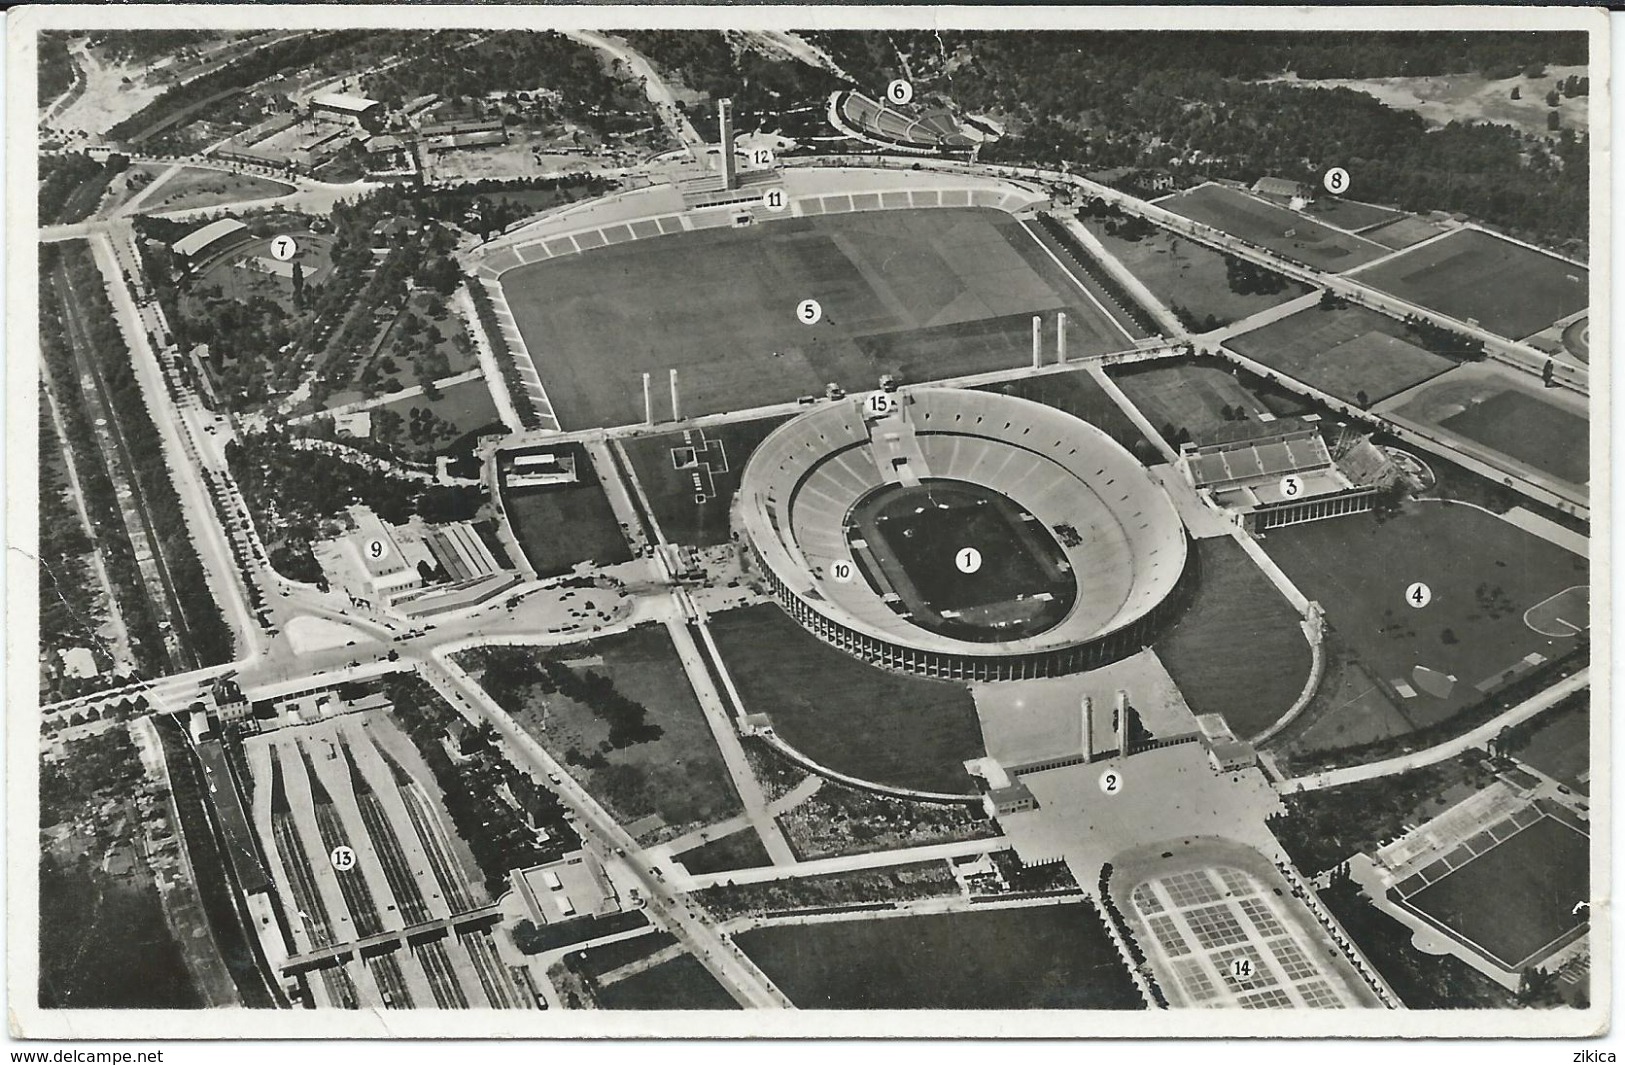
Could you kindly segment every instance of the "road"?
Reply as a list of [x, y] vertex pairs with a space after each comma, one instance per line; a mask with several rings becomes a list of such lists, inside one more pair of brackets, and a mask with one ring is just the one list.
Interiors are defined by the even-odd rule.
[[648, 98], [654, 105], [657, 113], [675, 139], [696, 159], [704, 158], [707, 143], [679, 108], [676, 95], [650, 61], [621, 39], [590, 31], [580, 30], [560, 30], [564, 35], [580, 43], [600, 50], [621, 61], [636, 76], [642, 80]]
[[1371, 780], [1443, 762], [1475, 748], [1484, 747], [1504, 729], [1524, 722], [1589, 686], [1589, 666], [1471, 731], [1441, 744], [1416, 752], [1381, 761], [1284, 780], [1276, 786], [1282, 794], [1331, 788]]
[[787, 997], [720, 930], [716, 922], [675, 887], [642, 854], [638, 844], [553, 757], [455, 664], [437, 654], [422, 673], [455, 707], [464, 708], [492, 723], [505, 741], [510, 754], [550, 781], [567, 806], [575, 812], [584, 842], [591, 842], [601, 854], [624, 855], [626, 866], [636, 878], [651, 910], [741, 1005], [750, 1008], [794, 1008]]

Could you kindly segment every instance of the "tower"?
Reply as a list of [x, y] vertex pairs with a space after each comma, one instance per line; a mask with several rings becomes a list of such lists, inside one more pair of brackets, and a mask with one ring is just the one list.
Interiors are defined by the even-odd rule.
[[736, 182], [736, 166], [734, 152], [734, 131], [731, 99], [725, 98], [718, 101], [718, 114], [721, 150], [721, 168], [724, 189], [734, 189]]
[[1040, 315], [1034, 315], [1032, 319], [1032, 368], [1039, 368], [1042, 364], [1042, 354], [1041, 345], [1042, 327]]
[[643, 395], [645, 411], [645, 423], [653, 426], [655, 419], [652, 404], [651, 381], [651, 375], [648, 371], [642, 374]]
[[1057, 324], [1057, 337], [1058, 363], [1063, 364], [1067, 361], [1067, 354], [1066, 347], [1068, 318], [1066, 313], [1063, 311], [1058, 313]]
[[673, 421], [681, 421], [678, 387], [678, 373], [676, 368], [670, 368], [669, 373], [669, 382]]

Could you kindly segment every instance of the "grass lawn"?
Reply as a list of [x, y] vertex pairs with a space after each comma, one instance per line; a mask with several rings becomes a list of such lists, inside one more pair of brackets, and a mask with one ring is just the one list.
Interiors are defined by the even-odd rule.
[[1587, 419], [1523, 391], [1508, 389], [1467, 407], [1459, 413], [1440, 419], [1441, 426], [1572, 483], [1583, 484], [1589, 482], [1590, 426]]
[[1346, 306], [1331, 310], [1316, 306], [1225, 342], [1228, 348], [1352, 404], [1363, 391], [1370, 405], [1453, 368], [1462, 354], [1437, 353], [1421, 347], [1403, 323], [1365, 308]]
[[613, 1010], [717, 1010], [740, 1009], [739, 1005], [700, 962], [690, 955], [683, 955], [598, 990], [597, 998], [601, 1008]]
[[1415, 251], [1402, 255], [1358, 275], [1362, 282], [1459, 319], [1478, 322], [1485, 329], [1515, 340], [1527, 337], [1588, 306], [1588, 269], [1477, 230], [1461, 230]]
[[673, 543], [714, 546], [730, 541], [729, 509], [748, 456], [773, 429], [787, 420], [787, 416], [731, 423], [726, 425], [623, 439], [620, 444], [665, 536]]
[[[654, 826], [636, 835], [645, 843], [671, 838], [686, 830], [729, 818], [741, 810], [732, 782], [667, 632], [662, 626], [651, 625], [562, 648], [494, 648], [484, 653], [530, 655], [567, 664], [578, 675], [592, 673], [608, 679], [615, 690], [646, 709], [646, 721], [660, 729], [659, 737], [604, 751], [610, 729], [603, 717], [576, 699], [532, 685], [523, 686], [516, 698], [503, 697], [503, 704], [519, 724], [565, 764], [569, 772], [624, 825], [655, 814], [667, 827]], [[595, 753], [603, 753], [602, 764], [582, 764]], [[482, 678], [486, 672], [475, 658], [473, 668]], [[499, 683], [488, 688], [498, 695]]]
[[1229, 439], [1239, 423], [1221, 414], [1225, 407], [1247, 410], [1254, 425], [1260, 424], [1258, 415], [1270, 413], [1267, 407], [1217, 361], [1194, 363], [1161, 361], [1154, 363], [1128, 365], [1109, 371], [1112, 378], [1149, 421], [1173, 441], [1181, 429], [1187, 430], [1196, 444], [1206, 444], [1222, 438]]
[[1205, 185], [1159, 201], [1161, 207], [1236, 236], [1248, 242], [1310, 266], [1339, 273], [1389, 253], [1383, 246], [1324, 226], [1303, 215], [1225, 186]]
[[[742, 409], [819, 392], [832, 380], [851, 390], [871, 387], [884, 372], [914, 383], [1023, 364], [1030, 360], [1030, 314], [1066, 309], [1073, 323], [1068, 345], [1081, 355], [1122, 348], [1123, 340], [1012, 217], [988, 209], [940, 209], [862, 213], [786, 220], [742, 230], [724, 229], [656, 238], [516, 268], [501, 279], [519, 328], [544, 369], [544, 384], [565, 428], [631, 423], [642, 419], [641, 373], [679, 369], [684, 412], [696, 414]], [[813, 326], [798, 321], [795, 307], [806, 297], [820, 301], [823, 317]]]
[[1589, 915], [1573, 913], [1576, 902], [1589, 899], [1589, 836], [1553, 818], [1545, 817], [1405, 900], [1406, 905], [1423, 913], [1509, 967], [1516, 968], [1569, 931], [1587, 922]]
[[1144, 1009], [1144, 1004], [1094, 908], [1086, 903], [1001, 910], [765, 927], [737, 934], [738, 945], [802, 1009]]
[[1154, 649], [1190, 707], [1198, 714], [1221, 713], [1239, 738], [1255, 735], [1272, 724], [1294, 703], [1308, 678], [1312, 656], [1297, 613], [1239, 546], [1227, 536], [1196, 541], [1200, 572], [1194, 598], [1176, 626], [1157, 643]]
[[[1416, 502], [1386, 520], [1374, 514], [1351, 516], [1271, 531], [1263, 542], [1266, 550], [1307, 597], [1322, 604], [1328, 622], [1368, 670], [1391, 684], [1404, 683], [1419, 693], [1401, 701], [1400, 710], [1418, 727], [1440, 721], [1484, 695], [1476, 686], [1489, 683], [1533, 652], [1553, 659], [1572, 648], [1572, 639], [1543, 637], [1524, 625], [1523, 611], [1566, 587], [1589, 583], [1586, 560], [1477, 508], [1450, 503]], [[1417, 665], [1458, 678], [1447, 697], [1429, 695], [1417, 688], [1412, 673]], [[1414, 581], [1427, 583], [1433, 596], [1427, 606], [1416, 610], [1404, 600], [1405, 589]]]
[[532, 567], [543, 577], [566, 573], [582, 562], [591, 561], [602, 566], [631, 560], [632, 553], [585, 448], [577, 446], [573, 449], [578, 479], [574, 484], [515, 488], [503, 487], [502, 502], [506, 517]]
[[1420, 218], [1407, 216], [1365, 232], [1362, 236], [1395, 250], [1404, 249], [1443, 233], [1446, 227]]
[[1303, 757], [1315, 752], [1356, 746], [1411, 732], [1414, 726], [1395, 704], [1400, 700], [1387, 685], [1363, 666], [1338, 632], [1329, 633], [1326, 646], [1327, 664], [1317, 691], [1301, 715], [1271, 745]]
[[1590, 769], [1590, 738], [1589, 693], [1581, 693], [1581, 697], [1531, 722], [1536, 726], [1511, 753], [1518, 760], [1580, 792], [1589, 792], [1588, 774]]
[[294, 187], [285, 183], [257, 176], [224, 172], [206, 168], [187, 167], [162, 184], [139, 205], [141, 213], [203, 208], [242, 201], [265, 199], [286, 195], [295, 191]]
[[871, 665], [830, 646], [801, 627], [775, 604], [761, 604], [713, 616], [709, 624], [747, 713], [767, 712], [779, 737], [818, 763], [864, 780], [946, 793], [970, 793], [973, 783], [961, 763], [986, 754], [972, 698], [965, 685], [923, 678]]
[[771, 864], [771, 858], [755, 829], [749, 828], [713, 840], [676, 856], [691, 874], [701, 874], [767, 866]]
[[1031, 400], [1059, 409], [1091, 424], [1105, 432], [1144, 463], [1162, 462], [1162, 456], [1118, 404], [1083, 370], [1013, 380], [999, 384], [982, 386], [984, 390]]
[[1336, 227], [1354, 231], [1400, 220], [1406, 216], [1395, 210], [1348, 199], [1323, 195], [1306, 207], [1304, 213]]
[[[422, 393], [380, 405], [385, 409], [393, 410], [410, 424], [413, 410], [429, 411], [435, 420], [451, 427], [456, 434], [431, 449], [436, 452], [444, 451], [450, 443], [478, 430], [500, 431], [500, 418], [484, 377], [479, 377], [450, 386], [442, 391], [439, 399], [431, 399]], [[409, 431], [403, 428], [403, 435]]]
[[1222, 326], [1308, 293], [1309, 287], [1290, 281], [1282, 291], [1271, 294], [1239, 294], [1231, 289], [1224, 259], [1217, 251], [1157, 228], [1138, 241], [1128, 241], [1108, 233], [1100, 219], [1080, 219], [1101, 240], [1105, 247], [1165, 305], [1181, 307], [1199, 321], [1211, 316]]
[[594, 947], [590, 947], [578, 953], [577, 964], [580, 969], [597, 977], [629, 964], [639, 961], [675, 944], [676, 940], [671, 933], [651, 929], [648, 933]]

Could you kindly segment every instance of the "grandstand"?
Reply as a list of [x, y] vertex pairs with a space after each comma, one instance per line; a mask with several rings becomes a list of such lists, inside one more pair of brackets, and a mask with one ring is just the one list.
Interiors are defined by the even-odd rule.
[[854, 91], [835, 93], [830, 102], [830, 116], [865, 138], [905, 148], [940, 150], [970, 150], [978, 140], [965, 133], [950, 112], [940, 108], [912, 113]]
[[1247, 530], [1259, 531], [1371, 510], [1380, 489], [1363, 475], [1372, 460], [1366, 452], [1351, 452], [1363, 478], [1355, 480], [1334, 460], [1317, 428], [1301, 428], [1254, 438], [1202, 446], [1183, 445], [1177, 465], [1191, 485], [1225, 509]]
[[[1170, 499], [1138, 463], [1099, 429], [1050, 407], [1007, 396], [945, 388], [903, 389], [893, 413], [867, 420], [858, 397], [810, 412], [780, 426], [752, 453], [735, 500], [735, 521], [753, 547], [781, 603], [801, 623], [828, 641], [869, 661], [934, 676], [990, 680], [1049, 676], [1097, 667], [1142, 649], [1176, 607], [1187, 570], [1187, 539]], [[966, 545], [981, 550], [989, 576], [955, 575], [946, 565]], [[879, 531], [877, 517], [901, 510], [898, 535]], [[954, 501], [929, 499], [933, 486], [953, 487]], [[910, 515], [899, 499], [919, 504]], [[929, 518], [927, 500], [942, 512]]]

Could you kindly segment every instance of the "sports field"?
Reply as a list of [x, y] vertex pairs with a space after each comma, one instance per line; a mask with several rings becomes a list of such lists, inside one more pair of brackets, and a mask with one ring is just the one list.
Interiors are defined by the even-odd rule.
[[969, 794], [974, 786], [962, 762], [985, 755], [979, 722], [969, 690], [962, 684], [933, 680], [872, 666], [829, 645], [802, 628], [775, 604], [760, 604], [712, 616], [709, 625], [747, 713], [767, 712], [779, 738], [822, 765], [868, 781], [941, 792]]
[[[1268, 408], [1217, 361], [1189, 362], [1164, 361], [1126, 365], [1108, 372], [1140, 412], [1172, 443], [1186, 430], [1197, 445], [1233, 438], [1238, 426], [1249, 421], [1256, 427], [1262, 424], [1259, 416], [1269, 414]], [[1236, 410], [1245, 411], [1247, 418], [1236, 419]]]
[[1590, 741], [1589, 693], [1582, 692], [1580, 697], [1530, 723], [1535, 726], [1511, 753], [1520, 761], [1582, 793], [1589, 791]]
[[1547, 946], [1589, 921], [1585, 910], [1573, 913], [1577, 902], [1589, 900], [1589, 836], [1548, 815], [1405, 900], [1405, 904], [1433, 919], [1508, 968], [1515, 969], [1535, 959]]
[[1233, 539], [1221, 537], [1195, 541], [1200, 569], [1195, 596], [1175, 627], [1155, 644], [1155, 652], [1196, 714], [1220, 713], [1239, 737], [1246, 738], [1265, 730], [1289, 709], [1302, 690], [1310, 672], [1310, 650], [1297, 613]]
[[737, 934], [738, 945], [802, 1009], [1144, 1009], [1144, 1004], [1094, 908], [1085, 902], [1064, 905], [766, 927]]
[[1522, 339], [1588, 306], [1588, 269], [1480, 231], [1464, 229], [1359, 274], [1361, 282], [1464, 321], [1476, 321], [1484, 328], [1507, 338]]
[[1389, 248], [1331, 228], [1298, 213], [1254, 197], [1242, 191], [1218, 185], [1205, 185], [1159, 201], [1158, 206], [1231, 234], [1251, 243], [1318, 269], [1341, 272], [1388, 254]]
[[1123, 410], [1088, 373], [1079, 370], [1019, 379], [981, 387], [986, 391], [1032, 400], [1068, 413], [1099, 428], [1143, 463], [1162, 462], [1161, 454]]
[[1305, 208], [1304, 213], [1341, 229], [1356, 231], [1400, 220], [1406, 216], [1395, 210], [1333, 196], [1322, 195]]
[[[1078, 585], [1066, 567], [1064, 552], [1052, 536], [1009, 499], [984, 486], [936, 478], [913, 487], [893, 486], [858, 503], [846, 535], [866, 541], [869, 551], [854, 553], [878, 592], [896, 591], [915, 623], [930, 631], [973, 641], [994, 642], [1033, 635], [1052, 627], [1068, 614]], [[970, 573], [961, 568], [959, 554], [967, 549], [977, 551], [979, 563]], [[881, 573], [868, 573], [870, 557]]]
[[1571, 407], [1549, 399], [1533, 386], [1526, 386], [1493, 368], [1466, 366], [1396, 401], [1392, 413], [1418, 422], [1434, 424], [1571, 484], [1584, 485], [1590, 480], [1590, 421]]
[[[1024, 364], [1030, 360], [1030, 315], [1066, 309], [1070, 318], [1069, 350], [1081, 355], [1120, 349], [1130, 344], [1013, 218], [986, 209], [936, 209], [829, 215], [655, 238], [516, 268], [502, 275], [503, 289], [564, 429], [635, 422], [643, 418], [641, 372], [653, 372], [663, 388], [669, 367], [679, 370], [683, 413], [690, 415], [745, 409], [821, 391], [831, 381], [851, 390], [872, 387], [883, 372], [918, 382]], [[822, 318], [810, 326], [797, 319], [797, 305], [811, 297], [821, 304]]]
[[1362, 235], [1391, 249], [1398, 250], [1407, 248], [1443, 233], [1446, 227], [1414, 216], [1405, 216], [1394, 221], [1366, 231]]
[[573, 447], [578, 480], [574, 484], [530, 487], [503, 487], [502, 500], [505, 516], [532, 567], [543, 577], [564, 574], [582, 562], [592, 561], [601, 566], [630, 561], [633, 555], [585, 448]]
[[[1478, 686], [1498, 687], [1507, 670], [1523, 665], [1528, 654], [1556, 657], [1573, 647], [1573, 638], [1546, 637], [1528, 628], [1524, 611], [1564, 588], [1589, 583], [1586, 560], [1482, 510], [1460, 504], [1428, 501], [1409, 504], [1400, 513], [1384, 519], [1372, 514], [1344, 517], [1271, 531], [1262, 544], [1305, 596], [1323, 605], [1328, 623], [1367, 669], [1401, 693], [1400, 711], [1418, 727], [1435, 723], [1485, 696]], [[1417, 580], [1428, 585], [1432, 600], [1420, 609], [1407, 605], [1405, 589]], [[1417, 666], [1423, 669], [1443, 695], [1429, 694], [1416, 680]]]
[[1402, 322], [1360, 307], [1344, 306], [1332, 310], [1318, 305], [1225, 342], [1227, 347], [1299, 381], [1353, 403], [1363, 391], [1370, 405], [1453, 368], [1465, 353], [1439, 353], [1423, 348]]
[[620, 442], [660, 528], [670, 542], [701, 546], [727, 543], [730, 537], [729, 510], [742, 471], [751, 453], [770, 432], [789, 418], [782, 416], [624, 439]]
[[596, 996], [601, 1007], [610, 1010], [725, 1010], [742, 1008], [693, 955], [682, 955], [599, 989]]
[[1217, 328], [1306, 294], [1310, 288], [1289, 280], [1281, 291], [1268, 294], [1236, 292], [1231, 285], [1224, 256], [1206, 246], [1148, 226], [1146, 235], [1133, 242], [1111, 234], [1099, 219], [1082, 219], [1087, 228], [1102, 240], [1103, 245], [1163, 303], [1207, 328]]

